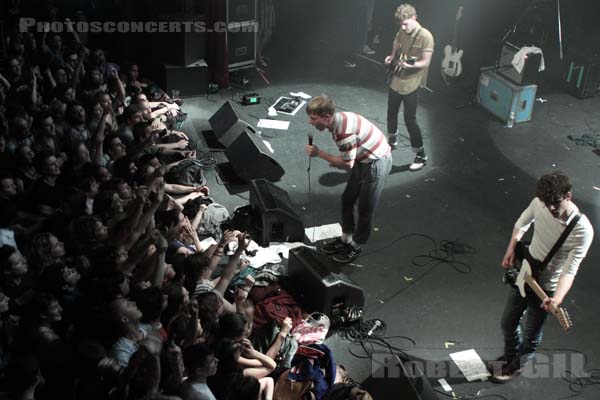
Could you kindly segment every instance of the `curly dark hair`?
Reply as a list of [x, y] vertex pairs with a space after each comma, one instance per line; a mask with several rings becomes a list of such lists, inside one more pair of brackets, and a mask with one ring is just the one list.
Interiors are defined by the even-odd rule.
[[536, 191], [536, 195], [545, 205], [556, 205], [560, 203], [571, 190], [572, 186], [570, 179], [567, 175], [562, 172], [554, 172], [542, 176], [538, 181]]

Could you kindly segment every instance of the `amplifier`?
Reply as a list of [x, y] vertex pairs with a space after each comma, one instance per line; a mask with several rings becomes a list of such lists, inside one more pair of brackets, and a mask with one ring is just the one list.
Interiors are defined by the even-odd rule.
[[569, 93], [578, 98], [588, 98], [596, 95], [600, 93], [600, 56], [596, 55], [589, 58], [587, 60], [582, 58], [572, 60], [569, 64], [565, 80]]
[[509, 42], [505, 42], [502, 47], [498, 62], [498, 73], [513, 82], [519, 85], [524, 85], [537, 84], [539, 80], [539, 69], [542, 58], [542, 53], [527, 53], [522, 71], [519, 73], [512, 63], [514, 55], [521, 49]]

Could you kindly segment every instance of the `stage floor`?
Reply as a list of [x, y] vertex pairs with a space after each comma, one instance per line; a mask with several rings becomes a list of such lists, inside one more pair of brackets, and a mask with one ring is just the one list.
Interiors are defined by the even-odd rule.
[[[591, 147], [578, 145], [567, 137], [600, 134], [600, 97], [580, 101], [548, 83], [538, 95], [547, 101], [535, 103], [532, 120], [509, 128], [476, 104], [468, 105], [476, 90], [476, 77], [448, 88], [432, 79], [434, 92], [421, 91], [418, 116], [430, 162], [421, 172], [409, 172], [408, 167], [413, 158], [401, 117], [402, 145], [393, 152], [394, 166], [375, 217], [373, 234], [361, 257], [343, 270], [365, 290], [367, 319], [378, 318], [385, 321], [390, 343], [416, 358], [434, 362], [448, 362], [450, 353], [474, 348], [484, 360], [492, 360], [503, 352], [499, 321], [509, 289], [501, 283], [502, 269], [500, 265], [514, 222], [533, 197], [537, 177], [551, 170], [563, 170], [572, 178], [574, 201], [589, 218], [596, 229], [600, 229], [600, 159]], [[252, 89], [226, 89], [207, 97], [185, 99], [184, 109], [190, 116], [183, 129], [198, 134], [208, 128], [207, 119], [227, 100], [238, 101], [242, 93], [256, 91], [262, 96], [262, 104], [242, 108], [249, 116], [251, 124], [256, 125], [258, 118], [266, 118], [268, 105], [281, 96], [300, 91], [313, 95], [327, 94], [336, 101], [338, 109], [358, 112], [385, 131], [387, 98], [383, 68], [367, 60], [353, 57], [356, 68], [346, 68], [342, 59], [328, 57], [326, 49], [314, 49], [311, 57], [293, 54], [283, 60], [274, 60], [267, 73], [272, 85], [266, 86], [255, 72], [247, 72], [253, 84]], [[574, 323], [572, 332], [564, 335], [555, 319], [547, 321], [540, 355], [538, 377], [520, 378], [504, 386], [478, 381], [469, 383], [460, 375], [446, 378], [457, 396], [488, 395], [511, 399], [558, 399], [575, 394], [563, 378], [566, 369], [581, 375], [580, 354], [587, 359], [586, 370], [600, 367], [600, 349], [594, 327], [600, 325], [600, 314], [594, 308], [600, 301], [598, 286], [600, 255], [597, 236], [565, 303]], [[298, 207], [307, 227], [339, 222], [341, 196], [347, 176], [320, 159], [313, 159], [310, 176], [311, 190], [309, 194], [308, 159], [304, 152], [308, 132], [313, 132], [316, 144], [329, 152], [336, 152], [336, 148], [328, 132], [319, 132], [309, 126], [304, 107], [296, 116], [281, 116], [277, 119], [290, 121], [289, 131], [262, 130], [262, 136], [274, 149], [274, 157], [287, 171], [277, 185], [286, 190]], [[334, 335], [327, 342], [335, 351], [336, 361], [346, 367], [357, 380], [362, 381], [380, 366], [368, 359], [355, 357], [351, 353], [361, 354], [362, 349]], [[245, 187], [226, 187], [212, 170], [207, 175], [213, 198], [231, 208], [247, 204], [248, 194]], [[474, 250], [469, 254], [457, 254], [455, 263], [445, 263], [429, 256], [446, 241], [458, 242]], [[581, 399], [599, 398], [600, 387], [585, 387]], [[410, 336], [415, 344], [393, 336]], [[436, 379], [430, 379], [436, 390], [442, 390]], [[380, 347], [374, 351], [384, 354], [388, 351]], [[567, 361], [566, 366], [559, 365], [564, 357]], [[431, 75], [440, 73], [432, 66]], [[223, 162], [223, 154], [215, 154]]]

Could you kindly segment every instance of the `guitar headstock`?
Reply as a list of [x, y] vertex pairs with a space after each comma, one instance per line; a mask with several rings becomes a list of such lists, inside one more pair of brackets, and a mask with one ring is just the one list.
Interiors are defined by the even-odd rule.
[[456, 14], [456, 21], [458, 21], [462, 18], [463, 12], [463, 6], [459, 6], [459, 7]]
[[553, 312], [564, 331], [565, 333], [568, 332], [572, 328], [573, 324], [570, 316], [568, 312], [565, 308], [559, 307], [557, 307]]

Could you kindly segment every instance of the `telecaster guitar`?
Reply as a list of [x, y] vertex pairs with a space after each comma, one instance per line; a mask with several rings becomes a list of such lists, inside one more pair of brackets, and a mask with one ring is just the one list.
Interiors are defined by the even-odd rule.
[[[534, 277], [539, 272], [537, 268], [542, 263], [534, 258], [530, 255], [526, 245], [518, 241], [515, 253], [517, 260], [516, 265], [505, 271], [504, 281], [516, 287], [519, 291], [522, 297], [526, 297], [527, 293], [525, 289], [525, 285], [529, 286], [539, 299], [543, 300], [548, 297], [544, 290], [543, 290]], [[555, 316], [565, 332], [569, 331], [573, 325], [572, 321], [566, 309], [555, 305], [551, 303], [549, 307], [549, 312]]]
[[461, 5], [457, 11], [454, 29], [453, 40], [452, 44], [446, 45], [444, 49], [444, 57], [442, 63], [442, 73], [445, 78], [455, 78], [461, 75], [462, 71], [462, 65], [461, 61], [463, 54], [463, 50], [457, 50], [457, 40], [458, 24], [462, 16], [463, 8]]

